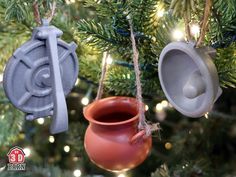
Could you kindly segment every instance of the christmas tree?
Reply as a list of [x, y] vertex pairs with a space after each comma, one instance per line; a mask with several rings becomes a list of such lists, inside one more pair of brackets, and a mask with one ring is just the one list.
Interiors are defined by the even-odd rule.
[[[7, 98], [1, 83], [0, 98], [0, 176], [67, 176], [107, 177], [111, 176], [126, 177], [213, 177], [234, 177], [236, 173], [235, 167], [236, 163], [236, 94], [235, 90], [236, 84], [236, 0], [230, 0], [130, 0], [28, 0], [0, 0], [0, 71], [2, 76], [7, 62], [15, 50], [30, 38], [35, 27], [39, 26], [40, 18], [47, 18], [51, 16], [54, 8], [51, 24], [63, 31], [62, 39], [68, 42], [75, 41], [78, 46], [76, 51], [79, 63], [79, 75], [75, 86], [66, 99], [67, 103], [69, 120], [69, 128], [67, 132], [54, 135], [49, 134], [50, 119], [41, 118], [34, 121], [25, 121], [24, 113], [15, 108]], [[95, 99], [101, 75], [101, 67], [104, 52], [108, 52], [107, 65], [107, 70], [104, 82], [104, 97], [118, 95], [136, 97], [136, 78], [133, 61], [133, 52], [131, 36], [131, 28], [133, 28], [134, 37], [139, 55], [139, 67], [141, 74], [142, 95], [146, 111], [146, 119], [153, 123], [160, 123], [161, 130], [152, 134], [153, 140], [153, 146], [150, 154], [143, 164], [134, 169], [123, 173], [112, 173], [101, 169], [90, 162], [84, 148], [84, 134], [88, 124], [83, 115], [83, 108]], [[162, 90], [158, 76], [158, 63], [162, 49], [169, 43], [175, 41], [192, 41], [196, 40], [203, 46], [210, 46], [216, 49], [216, 56], [213, 61], [217, 69], [220, 83], [223, 93], [214, 105], [212, 111], [197, 119], [191, 119], [177, 112], [167, 100]], [[7, 152], [16, 145], [22, 147], [26, 155], [26, 172], [7, 171]]]

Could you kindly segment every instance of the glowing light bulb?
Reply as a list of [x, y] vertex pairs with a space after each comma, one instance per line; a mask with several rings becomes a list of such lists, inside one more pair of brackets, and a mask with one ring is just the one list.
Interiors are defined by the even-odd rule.
[[209, 115], [208, 111], [204, 116], [207, 120], [209, 118], [208, 113]]
[[200, 29], [199, 25], [195, 24], [193, 24], [190, 29], [192, 34], [192, 35], [197, 36], [200, 34]]
[[80, 81], [81, 80], [77, 78], [75, 85], [78, 85]]
[[76, 114], [76, 110], [71, 110], [70, 113], [71, 115], [75, 115]]
[[165, 9], [159, 9], [156, 14], [158, 18], [159, 16], [159, 18], [162, 17], [163, 17], [165, 11], [163, 10]]
[[0, 172], [3, 172], [5, 169], [6, 165], [2, 167], [0, 167]]
[[0, 119], [4, 119], [5, 117], [5, 115], [1, 115], [0, 118]]
[[183, 40], [184, 34], [181, 30], [177, 29], [175, 29], [172, 34], [174, 40], [180, 41], [182, 38]]
[[38, 118], [37, 120], [38, 124], [42, 125], [43, 123], [44, 125], [44, 118]]
[[73, 161], [75, 161], [75, 162], [79, 160], [79, 158], [77, 157], [73, 157]]
[[124, 174], [120, 174], [116, 177], [126, 177], [126, 175]]
[[3, 74], [1, 72], [0, 77], [0, 82], [4, 81], [3, 80]]
[[149, 106], [147, 105], [145, 105], [145, 111], [148, 111], [149, 110]]
[[163, 108], [167, 108], [169, 105], [168, 101], [167, 100], [163, 100], [161, 103], [161, 104]]
[[156, 106], [156, 110], [157, 112], [161, 112], [163, 109], [163, 107], [161, 103], [158, 103]]
[[89, 102], [89, 98], [88, 97], [84, 97], [81, 99], [81, 103], [86, 106], [86, 104], [87, 106]]
[[81, 174], [81, 170], [77, 169], [75, 171], [74, 169], [73, 175], [76, 177], [80, 177], [82, 173]]
[[75, 3], [75, 0], [66, 0], [66, 4], [70, 4]]
[[23, 150], [25, 154], [26, 157], [29, 157], [31, 155], [31, 151], [30, 148], [24, 148]]
[[64, 150], [66, 153], [70, 152], [70, 146], [66, 145], [65, 147], [64, 145]]
[[129, 73], [128, 75], [127, 73], [127, 79], [130, 79], [131, 78]]
[[49, 136], [49, 138], [48, 139], [50, 143], [54, 143], [55, 141], [55, 140], [54, 136]]
[[113, 60], [113, 59], [110, 54], [107, 59], [107, 63], [108, 65], [112, 64]]
[[172, 144], [168, 142], [166, 144], [165, 142], [165, 147], [168, 151], [169, 150], [172, 148]]

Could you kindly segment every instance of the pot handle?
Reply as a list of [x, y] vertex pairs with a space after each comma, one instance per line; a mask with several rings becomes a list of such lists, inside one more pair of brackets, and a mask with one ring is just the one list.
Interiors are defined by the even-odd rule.
[[144, 138], [145, 136], [145, 130], [142, 130], [140, 131], [133, 136], [131, 137], [130, 142], [132, 144], [138, 143], [137, 142], [140, 138]]

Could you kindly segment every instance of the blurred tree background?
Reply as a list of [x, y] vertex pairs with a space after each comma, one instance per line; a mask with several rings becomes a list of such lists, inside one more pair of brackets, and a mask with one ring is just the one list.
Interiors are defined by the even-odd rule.
[[[223, 94], [215, 104], [212, 112], [199, 119], [188, 118], [178, 113], [166, 100], [160, 86], [158, 75], [158, 60], [161, 50], [171, 41], [185, 40], [184, 17], [187, 17], [193, 39], [199, 36], [199, 32], [203, 15], [205, 0], [160, 0], [57, 0], [57, 8], [52, 24], [61, 29], [64, 33], [62, 37], [66, 42], [74, 41], [78, 44], [77, 53], [79, 60], [79, 72], [78, 79], [74, 88], [67, 98], [69, 118], [69, 131], [52, 136], [49, 132], [50, 118], [41, 118], [31, 122], [24, 119], [24, 114], [13, 107], [5, 96], [1, 84], [0, 93], [0, 176], [66, 177], [72, 176], [101, 177], [216, 177], [236, 177], [236, 94], [235, 90], [236, 82], [236, 0], [213, 0], [212, 13], [208, 20], [209, 27], [203, 43], [217, 49], [217, 56], [214, 60], [219, 74]], [[129, 27], [127, 19], [128, 14], [132, 18], [136, 41], [140, 56], [141, 79], [147, 119], [153, 122], [159, 122], [162, 128], [160, 132], [153, 135], [153, 148], [147, 160], [138, 167], [123, 174], [117, 174], [105, 171], [97, 167], [88, 159], [83, 146], [84, 134], [88, 123], [83, 116], [83, 108], [95, 98], [101, 71], [102, 52], [109, 51], [110, 55], [108, 61], [109, 66], [105, 82], [105, 97], [112, 95], [118, 95], [135, 96], [136, 89], [135, 78], [132, 61], [132, 51]], [[31, 37], [31, 32], [37, 25], [34, 18], [34, 12], [32, 6], [36, 1], [39, 5], [40, 13], [44, 16], [50, 8], [51, 0], [0, 0], [0, 72], [2, 77], [6, 63], [15, 50], [17, 48]], [[11, 147], [16, 145], [22, 147], [26, 153], [27, 172], [6, 172], [7, 153]]]

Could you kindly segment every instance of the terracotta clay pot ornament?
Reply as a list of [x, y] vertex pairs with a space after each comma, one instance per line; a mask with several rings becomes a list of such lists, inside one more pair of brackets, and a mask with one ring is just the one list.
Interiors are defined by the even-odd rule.
[[106, 53], [103, 59], [103, 67], [96, 100], [88, 106], [84, 108], [84, 116], [89, 121], [89, 125], [86, 131], [84, 145], [87, 153], [91, 161], [101, 168], [109, 171], [118, 172], [130, 170], [143, 162], [147, 157], [152, 146], [151, 129], [145, 121], [144, 112], [144, 104], [142, 103], [141, 88], [138, 65], [138, 55], [133, 34], [131, 22], [130, 21], [131, 33], [131, 38], [133, 46], [134, 55], [133, 56], [136, 76], [137, 94], [137, 99], [128, 97], [110, 97], [101, 99], [103, 88], [103, 83], [107, 67], [107, 61], [108, 54]]
[[145, 137], [145, 131], [141, 131], [139, 132], [137, 128], [139, 120], [139, 116], [138, 112], [137, 101], [135, 98], [123, 97], [107, 97], [109, 98], [102, 99], [95, 101], [84, 109], [84, 116], [90, 123], [86, 131], [85, 136], [85, 140], [84, 144], [87, 153], [92, 162], [104, 169], [111, 171], [125, 171], [133, 168], [142, 163], [146, 158], [151, 148], [152, 142], [151, 136]]

